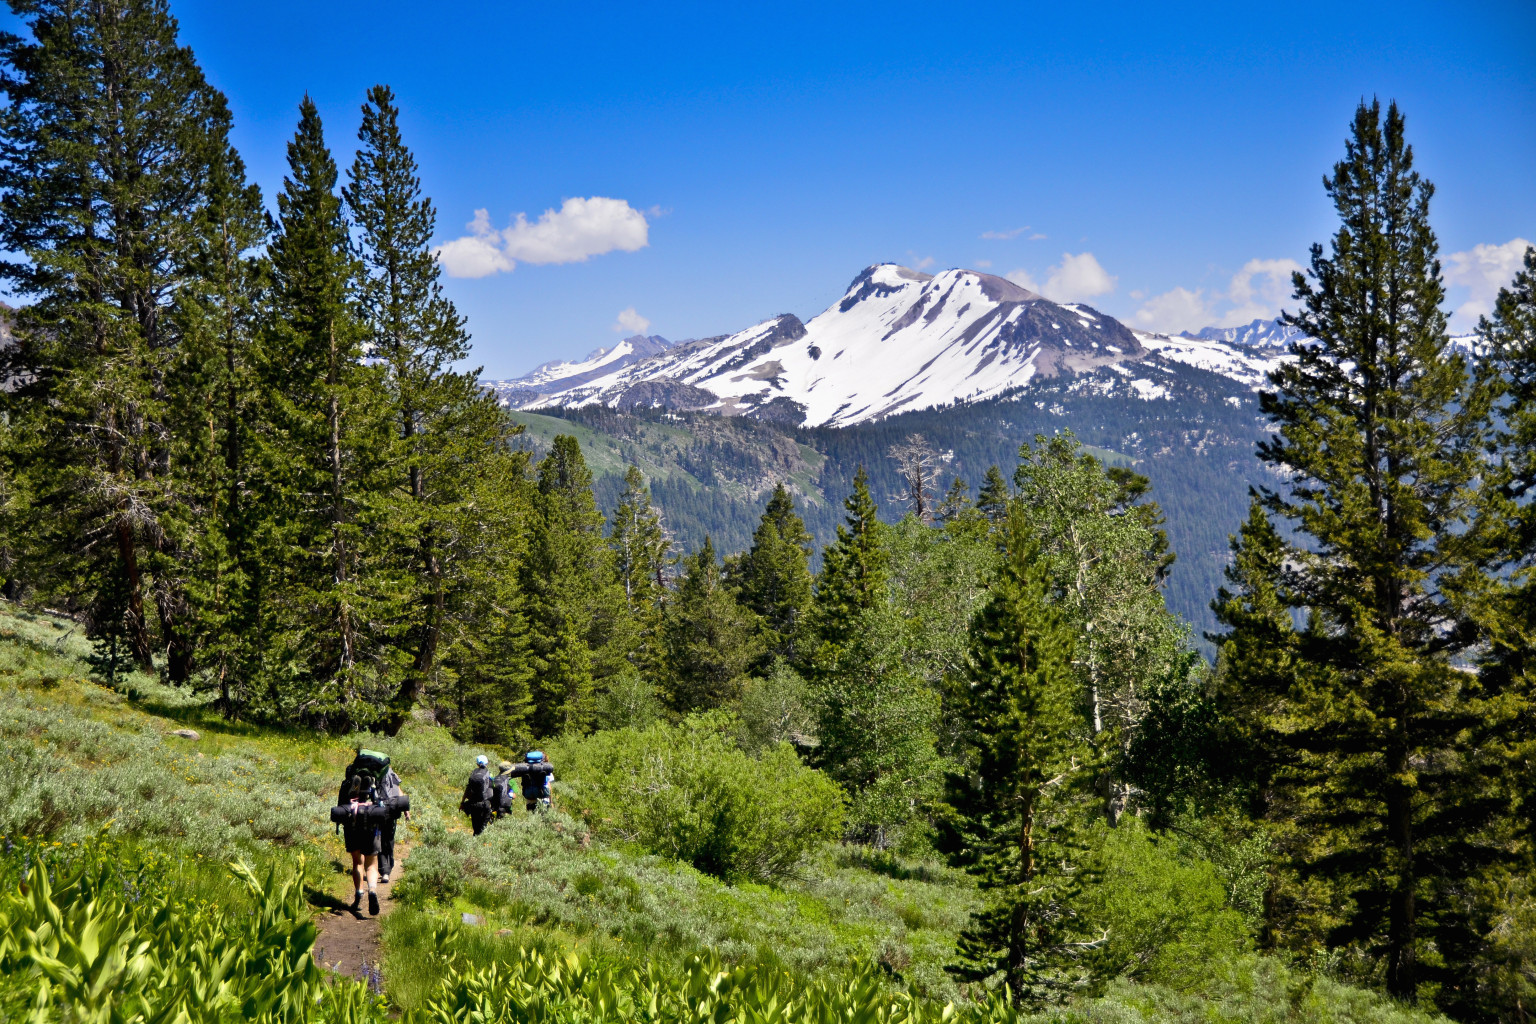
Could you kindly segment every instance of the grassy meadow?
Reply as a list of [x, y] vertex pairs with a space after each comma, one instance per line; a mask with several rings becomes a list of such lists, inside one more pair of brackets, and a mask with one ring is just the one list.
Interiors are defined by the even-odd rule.
[[[347, 894], [346, 856], [325, 815], [355, 742], [388, 750], [413, 800], [413, 820], [400, 834], [411, 850], [394, 911], [382, 921], [386, 956], [379, 996], [343, 985], [317, 988], [301, 1009], [250, 1011], [300, 1019], [364, 1019], [392, 1012], [423, 1020], [461, 1020], [466, 1007], [506, 1020], [621, 1020], [649, 1016], [657, 1020], [937, 1020], [950, 1002], [969, 1020], [1023, 1019], [989, 992], [961, 989], [945, 972], [957, 932], [978, 900], [972, 880], [944, 865], [835, 843], [816, 844], [789, 874], [770, 881], [726, 881], [632, 841], [605, 837], [603, 825], [573, 813], [600, 780], [560, 775], [557, 813], [532, 819], [518, 814], [474, 838], [456, 807], [475, 753], [514, 753], [459, 744], [443, 728], [415, 720], [397, 738], [326, 736], [223, 721], [200, 696], [136, 675], [110, 690], [91, 678], [85, 641], [68, 621], [7, 609], [0, 616], [0, 817], [7, 900], [33, 900], [21, 885], [33, 864], [52, 863], [51, 876], [74, 878], [77, 903], [95, 888], [132, 894], [147, 886], [202, 931], [166, 948], [196, 948], [262, 914], [301, 930], [309, 912]], [[1114, 877], [1100, 908], [1114, 935], [1099, 955], [1119, 958], [1118, 979], [1082, 994], [1048, 1018], [1093, 1021], [1427, 1021], [1431, 1019], [1297, 965], [1254, 954], [1249, 936], [1257, 859], [1229, 844], [1225, 861], [1155, 841], [1137, 827], [1103, 837], [1103, 865]], [[13, 925], [0, 957], [12, 956], [0, 1008], [19, 1011], [35, 995]], [[588, 739], [549, 742], [554, 764], [588, 765]], [[249, 864], [253, 881], [230, 874], [231, 860]], [[852, 1005], [874, 1016], [842, 1018]], [[296, 972], [289, 986], [316, 985]]]

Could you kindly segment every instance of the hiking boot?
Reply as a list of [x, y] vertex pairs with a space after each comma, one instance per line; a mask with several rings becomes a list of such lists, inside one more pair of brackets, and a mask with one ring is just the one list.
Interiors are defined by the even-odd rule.
[[380, 874], [379, 879], [380, 883], [387, 884], [390, 882], [390, 874]]
[[369, 911], [370, 915], [378, 915], [380, 911], [380, 906], [376, 892], [369, 892], [368, 899]]
[[357, 892], [349, 908], [354, 912], [360, 911], [362, 903], [363, 895], [361, 892]]

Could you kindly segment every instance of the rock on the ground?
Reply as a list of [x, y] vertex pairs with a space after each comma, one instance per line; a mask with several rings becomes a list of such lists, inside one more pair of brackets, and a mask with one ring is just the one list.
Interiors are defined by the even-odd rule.
[[470, 925], [477, 925], [481, 923], [480, 916], [466, 912], [461, 914], [461, 919], [462, 923]]
[[189, 729], [178, 729], [172, 731], [171, 735], [180, 737], [195, 741], [199, 740], [200, 736], [195, 730]]

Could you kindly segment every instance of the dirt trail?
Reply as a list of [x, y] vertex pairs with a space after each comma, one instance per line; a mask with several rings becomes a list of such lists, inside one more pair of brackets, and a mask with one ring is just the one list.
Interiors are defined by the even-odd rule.
[[378, 883], [377, 890], [380, 902], [380, 914], [376, 917], [367, 914], [366, 896], [361, 910], [356, 913], [349, 909], [351, 894], [351, 876], [347, 875], [347, 906], [333, 906], [317, 912], [316, 921], [319, 933], [313, 951], [316, 960], [324, 967], [343, 974], [366, 979], [377, 991], [382, 989], [382, 954], [380, 934], [382, 918], [394, 909], [391, 891], [393, 885], [402, 877], [410, 846], [400, 842], [396, 848], [396, 859], [390, 883]]

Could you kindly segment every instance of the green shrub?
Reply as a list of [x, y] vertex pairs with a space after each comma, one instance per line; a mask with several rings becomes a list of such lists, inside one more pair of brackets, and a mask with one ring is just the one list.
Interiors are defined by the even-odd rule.
[[610, 731], [562, 745], [563, 809], [583, 819], [598, 837], [635, 844], [723, 879], [769, 881], [789, 875], [808, 852], [840, 833], [843, 809], [842, 793], [826, 776], [803, 765], [789, 746], [777, 745], [755, 760], [738, 750], [730, 736], [731, 720], [714, 716], [685, 721], [682, 725]]
[[1164, 840], [1128, 815], [1114, 829], [1100, 826], [1095, 843], [1102, 876], [1086, 895], [1083, 908], [1106, 939], [1092, 954], [1094, 973], [1102, 978], [1119, 977], [1166, 985], [1177, 991], [1193, 990], [1250, 954], [1254, 946], [1246, 917], [1230, 905], [1228, 885], [1210, 861], [1184, 856], [1176, 843]]

